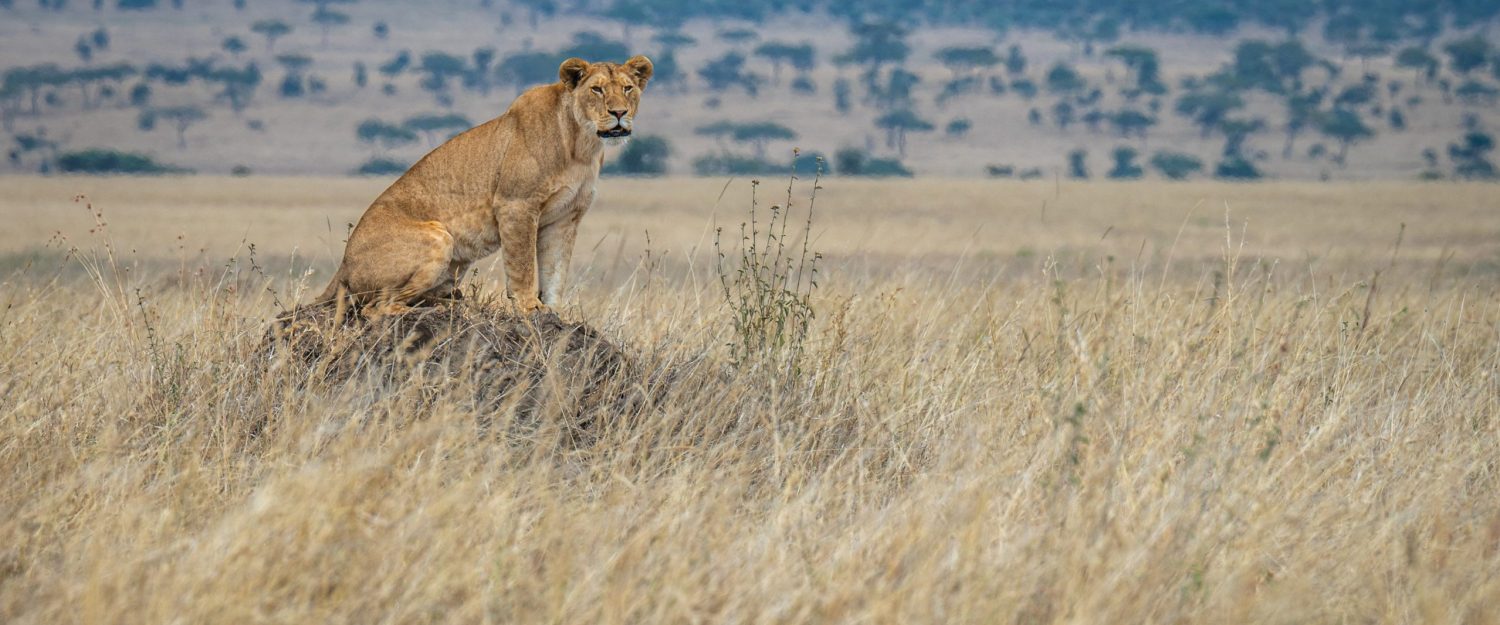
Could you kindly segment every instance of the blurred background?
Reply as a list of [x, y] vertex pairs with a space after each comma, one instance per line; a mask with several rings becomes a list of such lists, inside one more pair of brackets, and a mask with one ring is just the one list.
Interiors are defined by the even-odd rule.
[[447, 137], [502, 113], [520, 90], [556, 80], [557, 65], [566, 57], [619, 61], [641, 52], [658, 68], [643, 104], [636, 139], [607, 155], [611, 174], [652, 175], [772, 174], [788, 171], [796, 147], [808, 169], [819, 155], [835, 175], [1128, 179], [1493, 179], [1493, 134], [1500, 91], [1500, 48], [1492, 43], [1498, 3], [1491, 0], [1249, 0], [1020, 0], [985, 2], [710, 0], [439, 0], [0, 0], [0, 171], [11, 174], [188, 172], [243, 175], [396, 175]]

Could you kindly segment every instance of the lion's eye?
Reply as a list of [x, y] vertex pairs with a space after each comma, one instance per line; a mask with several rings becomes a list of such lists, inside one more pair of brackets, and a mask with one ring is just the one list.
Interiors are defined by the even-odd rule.
[[628, 85], [623, 88], [624, 92], [628, 94], [634, 90], [634, 87]]
[[604, 94], [604, 90], [602, 88], [595, 86], [596, 87], [592, 87], [592, 90], [595, 94], [602, 95]]

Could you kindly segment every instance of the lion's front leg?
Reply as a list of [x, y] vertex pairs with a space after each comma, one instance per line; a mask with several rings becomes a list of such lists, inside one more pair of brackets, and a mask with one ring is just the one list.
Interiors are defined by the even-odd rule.
[[549, 307], [557, 307], [560, 302], [571, 259], [581, 215], [575, 214], [574, 216], [544, 227], [538, 233], [538, 267], [541, 301]]
[[530, 313], [543, 307], [539, 297], [537, 278], [537, 251], [539, 208], [525, 202], [509, 202], [500, 205], [496, 212], [509, 295], [522, 313]]

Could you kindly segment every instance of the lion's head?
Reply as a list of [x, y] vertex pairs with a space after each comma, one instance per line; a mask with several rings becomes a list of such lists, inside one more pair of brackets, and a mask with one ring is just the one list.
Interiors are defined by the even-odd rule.
[[559, 69], [560, 80], [572, 97], [575, 116], [581, 124], [592, 127], [600, 138], [620, 140], [630, 135], [641, 95], [653, 72], [653, 65], [646, 56], [636, 56], [621, 64], [605, 62], [590, 63], [578, 58], [571, 58], [563, 62]]

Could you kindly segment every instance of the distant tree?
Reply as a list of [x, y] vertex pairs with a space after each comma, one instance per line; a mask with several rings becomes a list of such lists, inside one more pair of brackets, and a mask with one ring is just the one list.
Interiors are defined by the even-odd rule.
[[914, 174], [896, 159], [886, 159], [872, 158], [866, 151], [855, 148], [843, 148], [836, 152], [834, 158], [834, 173], [845, 176], [884, 177], [910, 177]]
[[1112, 179], [1138, 179], [1144, 175], [1144, 170], [1135, 162], [1139, 154], [1134, 148], [1121, 146], [1114, 149], [1112, 153], [1114, 164], [1110, 171], [1105, 175]]
[[1330, 113], [1320, 116], [1318, 123], [1319, 132], [1339, 143], [1340, 149], [1334, 160], [1342, 167], [1345, 165], [1349, 148], [1355, 143], [1374, 136], [1374, 132], [1365, 125], [1357, 113], [1344, 109], [1335, 109]]
[[660, 46], [665, 50], [673, 50], [682, 47], [696, 45], [698, 40], [679, 31], [674, 30], [658, 31], [652, 38], [653, 42]]
[[364, 89], [368, 84], [368, 72], [367, 67], [363, 61], [355, 61], [353, 68], [353, 81], [357, 88]]
[[292, 28], [287, 24], [279, 20], [260, 20], [251, 25], [251, 31], [261, 35], [266, 39], [268, 52], [274, 50], [275, 41], [280, 38], [292, 32]]
[[249, 49], [248, 47], [240, 37], [236, 36], [231, 36], [224, 39], [221, 44], [221, 48], [236, 58], [242, 53]]
[[312, 64], [312, 59], [304, 55], [296, 54], [283, 54], [276, 57], [277, 62], [284, 68], [285, 72], [280, 89], [280, 93], [283, 98], [295, 98], [303, 96], [306, 91], [304, 71]]
[[1360, 15], [1353, 13], [1340, 13], [1329, 18], [1324, 25], [1324, 39], [1330, 43], [1348, 49], [1358, 45], [1364, 40], [1365, 30], [1365, 23]]
[[93, 54], [93, 48], [84, 36], [80, 36], [75, 42], [74, 47], [75, 52], [82, 62], [87, 63], [92, 60]]
[[1314, 123], [1319, 113], [1319, 108], [1324, 98], [1324, 93], [1321, 89], [1307, 92], [1295, 92], [1287, 95], [1286, 106], [1285, 142], [1283, 149], [1283, 158], [1291, 158], [1293, 153], [1295, 140], [1308, 126]]
[[1190, 28], [1199, 33], [1211, 35], [1225, 35], [1235, 30], [1239, 25], [1239, 15], [1223, 6], [1210, 4], [1198, 4], [1186, 13], [1185, 18]]
[[209, 81], [217, 83], [221, 86], [221, 91], [217, 94], [218, 98], [228, 101], [233, 112], [237, 115], [246, 109], [263, 79], [262, 73], [255, 63], [250, 63], [242, 68], [225, 67], [215, 69], [206, 77]]
[[847, 113], [851, 107], [851, 86], [847, 79], [840, 78], [835, 81], [834, 86], [835, 109], [841, 113]]
[[749, 142], [753, 147], [756, 158], [760, 159], [764, 157], [766, 142], [774, 140], [794, 140], [797, 136], [796, 132], [787, 127], [775, 122], [753, 122], [734, 126], [731, 137], [737, 142]]
[[737, 127], [735, 123], [730, 121], [719, 121], [697, 127], [693, 132], [700, 136], [705, 136], [713, 138], [718, 146], [721, 153], [728, 154], [728, 149], [726, 139], [733, 136]]
[[1194, 156], [1186, 153], [1167, 151], [1156, 152], [1151, 161], [1151, 165], [1169, 179], [1174, 180], [1182, 180], [1201, 170], [1203, 165], [1201, 160]]
[[591, 61], [612, 60], [623, 61], [630, 56], [630, 49], [625, 43], [609, 39], [598, 33], [590, 31], [582, 31], [574, 34], [571, 44], [559, 52], [558, 56], [562, 58], [576, 57]]
[[1178, 113], [1191, 119], [1200, 129], [1201, 136], [1206, 139], [1230, 113], [1245, 107], [1244, 101], [1239, 95], [1224, 91], [1199, 91], [1186, 94], [1177, 100], [1176, 109]]
[[1156, 118], [1132, 109], [1123, 109], [1109, 116], [1109, 120], [1121, 137], [1129, 137], [1133, 135], [1145, 141], [1150, 128], [1157, 124]]
[[682, 90], [685, 85], [683, 72], [676, 58], [675, 50], [667, 49], [653, 57], [653, 63], [654, 69], [651, 84], [653, 88], [670, 93]]
[[550, 17], [557, 13], [558, 7], [556, 0], [518, 0], [516, 3], [527, 8], [530, 27], [534, 30], [538, 27], [540, 19], [544, 17]]
[[941, 49], [933, 56], [957, 78], [970, 76], [976, 73], [985, 71], [997, 65], [1001, 60], [990, 47], [976, 47], [954, 46]]
[[471, 122], [464, 115], [451, 114], [424, 114], [411, 117], [403, 122], [402, 127], [406, 129], [423, 135], [429, 147], [434, 147], [442, 141], [473, 126]]
[[1086, 164], [1087, 152], [1082, 149], [1075, 149], [1067, 154], [1069, 178], [1082, 180], [1089, 178], [1089, 171]]
[[1066, 63], [1058, 62], [1047, 72], [1046, 83], [1049, 91], [1055, 94], [1061, 94], [1065, 95], [1075, 93], [1082, 90], [1088, 83], [1078, 74], [1076, 70]]
[[1073, 122], [1075, 118], [1075, 110], [1072, 104], [1065, 99], [1056, 103], [1052, 110], [1054, 121], [1059, 129], [1066, 131]]
[[792, 64], [795, 58], [802, 57], [808, 60], [803, 64], [810, 64], [815, 55], [815, 50], [810, 43], [793, 44], [772, 41], [764, 43], [756, 47], [753, 53], [755, 56], [764, 58], [772, 64], [772, 83], [779, 85], [780, 81], [781, 71], [784, 65]]
[[104, 149], [87, 149], [58, 155], [56, 159], [59, 171], [73, 174], [152, 175], [172, 173], [185, 173], [190, 170], [160, 164], [147, 155]]
[[513, 86], [518, 94], [527, 87], [554, 82], [558, 80], [559, 61], [550, 54], [538, 52], [519, 52], [506, 57], [497, 65], [495, 70], [497, 82]]
[[1011, 45], [1008, 50], [1005, 60], [1006, 72], [1012, 76], [1020, 76], [1024, 74], [1027, 67], [1027, 60], [1021, 49], [1018, 45]]
[[354, 175], [392, 177], [401, 175], [409, 169], [409, 164], [389, 158], [375, 157], [367, 161], [352, 172]]
[[1258, 180], [1264, 176], [1259, 169], [1248, 159], [1240, 155], [1227, 156], [1216, 165], [1214, 174], [1218, 179], [1243, 181]]
[[463, 58], [442, 52], [430, 51], [423, 55], [417, 68], [424, 76], [419, 86], [433, 94], [438, 104], [445, 107], [449, 107], [453, 104], [451, 95], [449, 91], [450, 80], [462, 77], [467, 71], [467, 64]]
[[643, 176], [658, 176], [666, 174], [672, 151], [670, 144], [665, 138], [654, 136], [632, 138], [615, 160], [606, 163], [604, 170], [605, 174], [613, 174]]
[[173, 125], [177, 135], [179, 149], [186, 148], [185, 132], [193, 125], [207, 118], [207, 114], [202, 109], [195, 106], [175, 106], [148, 110], [142, 113], [138, 120], [138, 125], [143, 129], [148, 130], [155, 127], [156, 120], [163, 120]]
[[375, 38], [382, 41], [387, 40], [390, 32], [388, 24], [384, 21], [376, 21], [372, 27], [372, 33]]
[[759, 39], [760, 35], [754, 30], [746, 28], [731, 28], [720, 31], [716, 34], [717, 38], [733, 45], [743, 45]]
[[1119, 59], [1126, 67], [1126, 81], [1141, 90], [1155, 91], [1165, 87], [1159, 82], [1159, 60], [1156, 51], [1147, 47], [1132, 45], [1124, 45], [1111, 48], [1104, 53], [1106, 57]]
[[492, 68], [496, 54], [495, 49], [490, 47], [482, 47], [474, 50], [471, 56], [471, 64], [465, 71], [463, 75], [463, 83], [466, 89], [476, 90], [482, 95], [488, 96], [493, 82], [492, 77], [493, 73]]
[[1400, 109], [1392, 108], [1388, 116], [1388, 123], [1392, 129], [1398, 132], [1406, 129], [1407, 123], [1405, 115]]
[[1218, 129], [1225, 137], [1226, 142], [1222, 153], [1227, 157], [1232, 156], [1242, 155], [1244, 146], [1250, 137], [1264, 130], [1266, 126], [1265, 120], [1257, 118], [1249, 119], [1225, 119], [1220, 122]]
[[910, 54], [910, 48], [906, 41], [908, 30], [896, 22], [878, 21], [859, 24], [851, 29], [855, 39], [854, 46], [840, 57], [844, 61], [867, 66], [870, 73], [878, 73], [882, 65], [903, 63]]
[[887, 113], [876, 120], [876, 126], [887, 131], [887, 146], [896, 148], [903, 159], [906, 154], [906, 135], [910, 132], [928, 132], [934, 129], [933, 124], [921, 118], [909, 109], [902, 109]]
[[1375, 100], [1377, 94], [1373, 86], [1367, 83], [1362, 83], [1346, 87], [1334, 100], [1334, 106], [1349, 108], [1362, 106]]
[[1461, 75], [1466, 75], [1488, 63], [1491, 51], [1491, 46], [1488, 40], [1479, 34], [1468, 38], [1456, 40], [1444, 46], [1444, 51], [1449, 55], [1449, 67]]
[[149, 106], [151, 100], [152, 92], [151, 87], [145, 81], [134, 85], [128, 93], [128, 100], [131, 106], [139, 108], [144, 108]]
[[1455, 164], [1454, 177], [1466, 179], [1491, 180], [1496, 179], [1497, 173], [1495, 166], [1489, 159], [1489, 154], [1494, 148], [1494, 140], [1489, 134], [1475, 130], [1465, 134], [1461, 143], [1449, 144], [1448, 151], [1450, 158]]
[[333, 28], [346, 25], [350, 22], [350, 15], [320, 7], [313, 13], [311, 20], [318, 25], [321, 31], [321, 44], [324, 49], [328, 47], [330, 33]]
[[698, 74], [704, 81], [711, 91], [721, 93], [733, 86], [741, 86], [752, 97], [757, 96], [760, 77], [743, 70], [745, 60], [744, 56], [736, 52], [729, 52], [722, 56], [706, 64], [698, 70]]
[[1470, 106], [1493, 106], [1500, 97], [1500, 91], [1494, 87], [1476, 80], [1467, 80], [1453, 90], [1453, 94], [1463, 103]]
[[949, 121], [945, 128], [945, 134], [948, 136], [958, 138], [965, 136], [970, 131], [972, 124], [970, 120], [966, 118], [956, 118]]
[[377, 119], [371, 118], [363, 121], [356, 128], [356, 136], [360, 142], [388, 150], [416, 142], [418, 138], [415, 131], [405, 126], [387, 123]]
[[1010, 85], [1011, 90], [1022, 96], [1023, 99], [1030, 101], [1038, 95], [1038, 89], [1035, 83], [1028, 79], [1023, 78], [1013, 81]]

